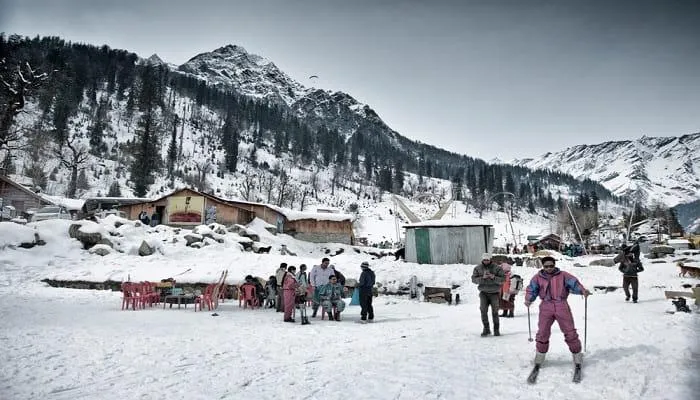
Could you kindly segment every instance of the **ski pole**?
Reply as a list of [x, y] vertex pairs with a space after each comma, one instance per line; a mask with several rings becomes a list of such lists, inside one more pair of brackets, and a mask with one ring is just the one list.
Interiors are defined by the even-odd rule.
[[588, 296], [584, 297], [584, 353], [586, 352], [587, 332], [587, 297]]
[[527, 309], [528, 321], [528, 326], [529, 336], [528, 341], [531, 342], [533, 341], [531, 330], [531, 324], [530, 313], [530, 309], [528, 305]]

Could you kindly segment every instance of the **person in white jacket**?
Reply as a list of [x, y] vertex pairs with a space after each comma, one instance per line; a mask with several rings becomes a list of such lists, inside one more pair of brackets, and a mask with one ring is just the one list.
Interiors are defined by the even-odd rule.
[[330, 264], [329, 258], [323, 258], [320, 265], [314, 265], [310, 274], [310, 283], [314, 289], [313, 295], [312, 318], [315, 318], [321, 302], [319, 293], [320, 287], [327, 284], [331, 275], [335, 275], [335, 271], [334, 266]]

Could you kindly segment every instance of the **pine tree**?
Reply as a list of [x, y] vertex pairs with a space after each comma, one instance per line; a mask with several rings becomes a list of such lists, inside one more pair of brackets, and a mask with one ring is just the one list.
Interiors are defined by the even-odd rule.
[[88, 180], [85, 171], [85, 169], [82, 169], [79, 174], [76, 181], [76, 188], [82, 190], [87, 190], [90, 188]]
[[120, 197], [122, 196], [119, 183], [115, 180], [110, 186], [107, 195], [107, 197]]
[[393, 185], [394, 191], [392, 192], [399, 194], [403, 192], [403, 188], [405, 179], [404, 175], [403, 166], [403, 162], [400, 160], [396, 160], [394, 163], [394, 181], [395, 185]]
[[171, 140], [168, 148], [167, 157], [167, 167], [168, 177], [173, 178], [174, 168], [178, 157], [177, 133], [177, 129], [179, 121], [179, 117], [176, 115], [174, 115], [173, 130], [172, 128]]
[[364, 163], [365, 167], [365, 177], [369, 183], [370, 182], [371, 182], [373, 178], [373, 168], [374, 170], [373, 159], [372, 155], [370, 152], [366, 152], [365, 155]]
[[0, 167], [0, 174], [6, 175], [15, 174], [16, 172], [16, 168], [13, 162], [12, 157], [10, 151], [7, 151], [4, 158], [1, 166]]

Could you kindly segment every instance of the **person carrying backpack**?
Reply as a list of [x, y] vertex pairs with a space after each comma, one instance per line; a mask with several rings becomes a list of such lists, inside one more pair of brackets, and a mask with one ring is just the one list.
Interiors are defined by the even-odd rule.
[[500, 309], [503, 310], [503, 314], [499, 316], [506, 318], [513, 318], [514, 314], [515, 298], [519, 292], [523, 287], [523, 280], [518, 274], [512, 274], [510, 264], [503, 263], [501, 266], [505, 274], [505, 280], [501, 287]]
[[638, 273], [644, 271], [643, 267], [637, 256], [636, 258], [635, 255], [634, 245], [631, 249], [627, 245], [623, 245], [619, 254], [615, 257], [613, 261], [620, 264], [618, 269], [623, 275], [623, 281], [622, 285], [626, 297], [625, 301], [630, 301], [630, 292], [629, 287], [632, 286], [632, 293], [631, 295], [633, 303], [638, 303]]

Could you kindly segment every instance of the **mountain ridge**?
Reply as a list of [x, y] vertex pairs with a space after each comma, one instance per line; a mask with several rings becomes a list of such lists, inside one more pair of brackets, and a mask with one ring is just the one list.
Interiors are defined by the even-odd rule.
[[533, 168], [550, 169], [569, 174], [578, 178], [587, 178], [599, 182], [618, 196], [624, 196], [647, 203], [660, 202], [668, 206], [672, 206], [700, 199], [700, 132], [670, 137], [659, 137], [643, 136], [639, 139], [607, 141], [602, 143], [576, 145], [557, 152], [548, 152], [539, 157], [510, 160], [510, 164]]

